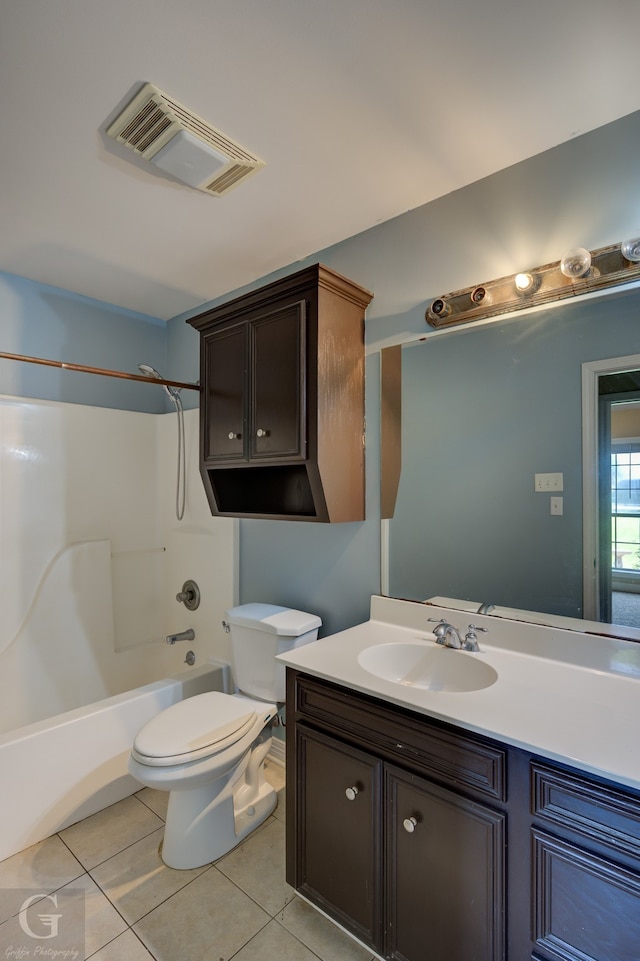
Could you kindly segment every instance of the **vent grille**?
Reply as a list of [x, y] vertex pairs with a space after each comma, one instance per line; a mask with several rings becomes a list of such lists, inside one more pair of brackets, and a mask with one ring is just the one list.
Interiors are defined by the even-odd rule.
[[256, 172], [257, 168], [249, 168], [245, 166], [235, 165], [235, 166], [227, 168], [210, 183], [206, 186], [206, 190], [214, 194], [219, 195], [225, 192], [235, 186], [242, 180]]
[[145, 160], [150, 160], [181, 130], [186, 130], [227, 158], [229, 162], [212, 181], [201, 184], [196, 188], [218, 196], [231, 189], [264, 166], [262, 160], [152, 85], [146, 84], [107, 129], [107, 134], [128, 147]]

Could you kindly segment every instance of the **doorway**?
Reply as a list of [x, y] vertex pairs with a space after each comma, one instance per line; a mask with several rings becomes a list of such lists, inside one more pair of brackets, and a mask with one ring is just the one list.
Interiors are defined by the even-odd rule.
[[640, 355], [583, 365], [583, 472], [584, 602], [585, 618], [640, 629]]
[[623, 375], [610, 375], [599, 378], [600, 442], [599, 486], [600, 570], [601, 618], [606, 621], [632, 627], [640, 627], [640, 390], [629, 382], [629, 390], [619, 391], [621, 377], [630, 382], [638, 379], [640, 372], [628, 372]]

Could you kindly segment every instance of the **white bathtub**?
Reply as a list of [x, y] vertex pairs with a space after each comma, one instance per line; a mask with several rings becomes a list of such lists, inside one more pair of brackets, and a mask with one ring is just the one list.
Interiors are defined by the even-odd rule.
[[143, 724], [162, 709], [184, 698], [209, 690], [229, 690], [229, 674], [227, 665], [211, 664], [97, 702], [18, 729], [0, 737], [0, 768], [2, 780], [0, 795], [0, 861], [29, 846], [139, 790], [140, 786], [127, 772], [127, 763], [134, 736]]

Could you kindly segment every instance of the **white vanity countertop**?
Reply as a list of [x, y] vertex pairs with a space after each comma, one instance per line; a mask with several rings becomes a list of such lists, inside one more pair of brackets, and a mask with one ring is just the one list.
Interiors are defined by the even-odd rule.
[[[610, 779], [640, 790], [640, 644], [435, 607], [409, 601], [372, 597], [370, 621], [278, 656], [280, 661], [303, 672], [508, 743]], [[445, 618], [464, 634], [470, 620], [489, 631], [478, 635], [480, 653], [443, 650], [444, 656], [480, 658], [497, 670], [498, 680], [482, 690], [457, 693], [425, 690], [377, 677], [360, 666], [357, 655], [373, 645], [421, 641], [436, 647], [428, 618]]]

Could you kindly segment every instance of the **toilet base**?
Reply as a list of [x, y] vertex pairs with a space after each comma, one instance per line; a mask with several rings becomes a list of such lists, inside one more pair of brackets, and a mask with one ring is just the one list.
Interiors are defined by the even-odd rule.
[[164, 839], [161, 852], [164, 863], [174, 869], [188, 869], [198, 867], [216, 860], [231, 850], [266, 819], [276, 807], [277, 799], [275, 789], [264, 779], [264, 761], [273, 740], [267, 729], [235, 768], [214, 782], [183, 790], [170, 791]]

